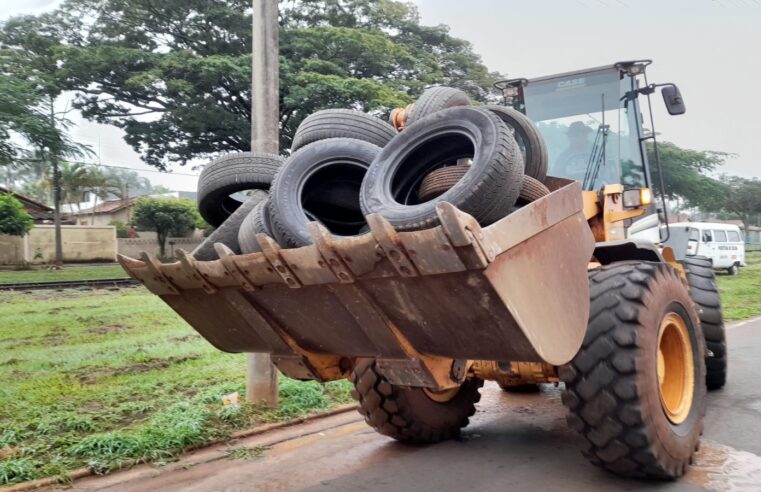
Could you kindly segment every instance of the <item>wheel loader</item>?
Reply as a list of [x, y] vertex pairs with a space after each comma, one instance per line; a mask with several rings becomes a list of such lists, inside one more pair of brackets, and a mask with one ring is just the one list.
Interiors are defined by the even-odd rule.
[[171, 307], [214, 346], [227, 352], [267, 352], [280, 372], [293, 379], [325, 381], [349, 378], [354, 384], [360, 412], [377, 432], [407, 443], [431, 443], [457, 435], [473, 413], [484, 380], [494, 380], [507, 389], [562, 382], [570, 427], [580, 435], [585, 457], [601, 467], [626, 476], [672, 479], [685, 473], [702, 434], [707, 379], [719, 388], [725, 367], [712, 367], [712, 358], [727, 357], [725, 344], [706, 349], [703, 325], [723, 331], [715, 284], [699, 258], [679, 263], [669, 248], [627, 239], [626, 230], [634, 219], [666, 211], [656, 206], [653, 190], [662, 189], [659, 173], [651, 172], [645, 146], [656, 144], [651, 116], [645, 131], [639, 101], [661, 88], [669, 114], [685, 112], [677, 86], [649, 84], [646, 78], [647, 59], [534, 79], [516, 79], [498, 83], [505, 104], [521, 111], [536, 123], [549, 149], [549, 194], [483, 228], [474, 218], [446, 202], [437, 204], [439, 226], [419, 231], [398, 231], [381, 215], [368, 215], [369, 234], [337, 239], [317, 221], [309, 225], [313, 245], [286, 250], [265, 234], [256, 235], [262, 252], [240, 255], [219, 244], [219, 260], [201, 262], [181, 250], [175, 263], [162, 263], [146, 253], [139, 259], [119, 257], [125, 269]]

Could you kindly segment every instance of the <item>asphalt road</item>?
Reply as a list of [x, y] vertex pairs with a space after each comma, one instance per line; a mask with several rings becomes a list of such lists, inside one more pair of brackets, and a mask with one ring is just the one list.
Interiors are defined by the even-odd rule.
[[710, 394], [704, 438], [694, 466], [679, 482], [659, 483], [623, 480], [589, 465], [578, 451], [575, 439], [566, 428], [559, 390], [548, 386], [538, 395], [507, 394], [491, 383], [484, 386], [482, 404], [460, 440], [422, 447], [405, 446], [372, 432], [354, 411], [239, 441], [234, 447], [267, 447], [261, 456], [243, 461], [227, 458], [228, 446], [218, 446], [190, 454], [178, 462], [162, 468], [143, 466], [105, 477], [94, 477], [75, 482], [70, 490], [144, 491], [148, 490], [191, 491], [229, 490], [284, 491], [300, 490], [337, 492], [365, 490], [382, 491], [514, 491], [638, 490], [679, 491], [684, 490], [761, 491], [761, 386], [754, 381], [761, 373], [761, 319], [733, 326], [729, 330], [730, 376], [726, 389]]

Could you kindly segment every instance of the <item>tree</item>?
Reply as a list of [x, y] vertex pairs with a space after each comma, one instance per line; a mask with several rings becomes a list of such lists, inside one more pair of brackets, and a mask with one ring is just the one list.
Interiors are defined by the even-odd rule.
[[[714, 151], [699, 151], [681, 148], [671, 142], [659, 142], [658, 147], [660, 162], [664, 180], [665, 190], [665, 196], [672, 200], [683, 200], [687, 206], [700, 208], [705, 211], [716, 211], [722, 209], [727, 189], [724, 183], [707, 175], [722, 165], [731, 154]], [[647, 145], [648, 159], [652, 167], [652, 177], [656, 184], [656, 188], [660, 189], [660, 183], [655, 166], [656, 162], [653, 145]]]
[[133, 218], [134, 223], [140, 228], [157, 232], [160, 254], [161, 258], [165, 257], [165, 247], [166, 239], [171, 234], [179, 236], [186, 234], [202, 222], [195, 203], [187, 199], [139, 197], [136, 202]]
[[10, 194], [2, 194], [0, 197], [0, 234], [16, 236], [23, 236], [30, 231], [34, 223], [32, 217], [27, 213], [20, 201]]
[[23, 81], [29, 93], [34, 95], [34, 125], [17, 130], [28, 141], [40, 159], [50, 163], [53, 178], [55, 245], [54, 268], [61, 268], [63, 260], [60, 215], [61, 194], [58, 165], [61, 158], [68, 157], [82, 157], [90, 153], [89, 147], [76, 143], [70, 139], [67, 133], [70, 123], [66, 116], [69, 110], [57, 111], [55, 105], [56, 100], [63, 91], [59, 51], [67, 26], [53, 18], [48, 14], [37, 17], [30, 16], [11, 19], [3, 23], [0, 32], [0, 54], [2, 61], [0, 78], [7, 77], [18, 82]]
[[[39, 29], [65, 34], [57, 50], [66, 87], [79, 93], [76, 103], [86, 117], [124, 128], [126, 141], [150, 164], [162, 169], [172, 162], [184, 164], [189, 160], [210, 153], [250, 150], [251, 13], [250, 0], [168, 0], [158, 3], [153, 0], [68, 0], [52, 15], [14, 20], [17, 33]], [[461, 87], [478, 100], [487, 99], [495, 75], [488, 72], [469, 43], [449, 36], [447, 26], [421, 27], [417, 10], [410, 4], [389, 0], [293, 0], [281, 3], [281, 148], [287, 148], [300, 121], [314, 110], [330, 107], [356, 108], [385, 116], [390, 108], [410, 103], [427, 85], [446, 84]], [[23, 44], [24, 37], [18, 34], [15, 38]]]
[[761, 213], [761, 180], [757, 179], [748, 179], [732, 176], [724, 176], [723, 179], [728, 185], [728, 191], [725, 196], [724, 203], [724, 209], [738, 217], [743, 222], [746, 232], [751, 222], [751, 216]]

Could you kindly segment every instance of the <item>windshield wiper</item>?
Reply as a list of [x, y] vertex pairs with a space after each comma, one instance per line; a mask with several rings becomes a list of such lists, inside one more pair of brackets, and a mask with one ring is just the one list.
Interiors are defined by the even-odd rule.
[[607, 140], [610, 126], [605, 123], [605, 93], [601, 94], [601, 110], [602, 122], [598, 127], [597, 133], [594, 140], [592, 150], [587, 165], [583, 182], [583, 190], [592, 190], [595, 183], [599, 175], [600, 167], [605, 164], [606, 156]]

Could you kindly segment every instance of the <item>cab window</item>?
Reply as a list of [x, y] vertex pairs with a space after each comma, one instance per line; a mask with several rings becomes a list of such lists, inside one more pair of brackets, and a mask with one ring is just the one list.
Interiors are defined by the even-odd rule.
[[728, 231], [728, 238], [730, 242], [739, 242], [741, 241], [740, 234], [736, 231]]
[[706, 231], [703, 231], [703, 239], [702, 237], [703, 242], [712, 242], [713, 240], [713, 236], [712, 231], [708, 230], [704, 230]]
[[716, 243], [717, 242], [727, 242], [727, 236], [726, 231], [720, 230], [713, 230]]
[[688, 240], [693, 240], [698, 241], [700, 238], [700, 233], [698, 229], [694, 228], [689, 228], [688, 231]]

